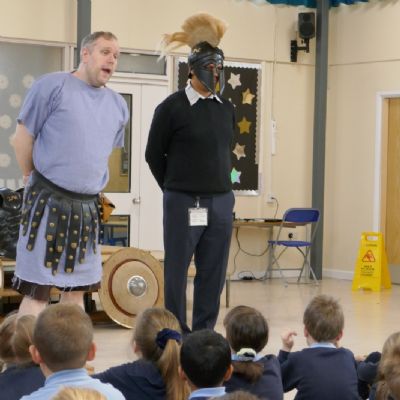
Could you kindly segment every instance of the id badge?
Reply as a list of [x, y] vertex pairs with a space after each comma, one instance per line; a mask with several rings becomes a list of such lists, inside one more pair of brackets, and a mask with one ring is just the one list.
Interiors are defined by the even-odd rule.
[[208, 209], [206, 208], [199, 208], [195, 207], [197, 208], [190, 208], [188, 209], [189, 217], [189, 226], [207, 226], [208, 224]]

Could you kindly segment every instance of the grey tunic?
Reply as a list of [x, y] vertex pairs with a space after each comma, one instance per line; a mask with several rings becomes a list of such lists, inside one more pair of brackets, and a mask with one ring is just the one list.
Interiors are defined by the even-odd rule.
[[[60, 187], [77, 193], [96, 194], [102, 190], [108, 181], [108, 159], [113, 147], [123, 147], [124, 129], [128, 119], [127, 105], [122, 96], [108, 88], [95, 88], [67, 72], [58, 72], [45, 75], [36, 81], [27, 95], [18, 117], [18, 122], [23, 123], [34, 138], [33, 158], [35, 169], [48, 179]], [[45, 251], [45, 223], [49, 211], [46, 206], [34, 249], [29, 252], [26, 247], [28, 236], [19, 235], [15, 276], [26, 281], [46, 285], [53, 285], [61, 287], [70, 287], [94, 284], [101, 280], [101, 255], [99, 250], [95, 255], [89, 245], [83, 264], [77, 263], [73, 274], [66, 274], [63, 269], [65, 252], [61, 256], [57, 275], [52, 276], [51, 269], [44, 267]]]

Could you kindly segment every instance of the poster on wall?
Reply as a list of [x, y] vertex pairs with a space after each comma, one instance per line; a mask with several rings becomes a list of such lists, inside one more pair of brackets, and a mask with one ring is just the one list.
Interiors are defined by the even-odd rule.
[[[222, 96], [234, 104], [236, 121], [234, 137], [231, 156], [232, 162], [231, 179], [233, 189], [236, 195], [258, 195], [259, 193], [259, 123], [259, 91], [261, 76], [261, 66], [258, 64], [254, 64], [231, 62], [224, 62], [225, 82], [225, 88]], [[181, 89], [186, 86], [188, 77], [188, 67], [187, 60], [180, 58], [177, 63], [177, 88]]]

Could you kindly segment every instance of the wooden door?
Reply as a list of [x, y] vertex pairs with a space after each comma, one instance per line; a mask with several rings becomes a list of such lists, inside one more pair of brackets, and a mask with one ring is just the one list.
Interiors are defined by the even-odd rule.
[[382, 181], [387, 184], [382, 186], [383, 204], [384, 205], [383, 216], [386, 249], [388, 258], [388, 264], [400, 268], [400, 98], [389, 98], [385, 106], [387, 110], [387, 142], [383, 148], [387, 156], [385, 165], [382, 172], [387, 176]]

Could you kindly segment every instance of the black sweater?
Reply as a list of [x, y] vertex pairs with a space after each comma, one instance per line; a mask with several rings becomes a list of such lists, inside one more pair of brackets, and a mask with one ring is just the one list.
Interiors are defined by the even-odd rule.
[[300, 351], [290, 353], [280, 350], [278, 357], [281, 364], [281, 368], [283, 387], [285, 392], [289, 391], [293, 389], [298, 389], [294, 400], [358, 400], [360, 395], [358, 395], [356, 363], [352, 352], [344, 348], [307, 348]]
[[162, 190], [166, 189], [201, 194], [211, 194], [228, 192], [232, 186], [230, 177], [231, 167], [231, 155], [235, 121], [233, 105], [228, 101], [221, 98], [223, 104], [214, 99], [201, 99], [191, 106], [184, 90], [180, 90], [167, 98], [156, 108], [150, 130], [145, 156], [153, 175], [157, 181]]

